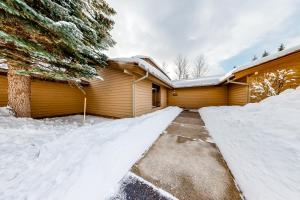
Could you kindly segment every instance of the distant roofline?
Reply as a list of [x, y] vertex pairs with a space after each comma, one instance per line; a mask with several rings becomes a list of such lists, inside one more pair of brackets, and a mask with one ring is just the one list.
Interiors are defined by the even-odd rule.
[[265, 63], [281, 58], [289, 55], [300, 51], [300, 45], [299, 45], [292, 47], [278, 52], [274, 54], [267, 56], [252, 62], [244, 65], [242, 65], [236, 68], [232, 71], [233, 74], [239, 72], [252, 68]]

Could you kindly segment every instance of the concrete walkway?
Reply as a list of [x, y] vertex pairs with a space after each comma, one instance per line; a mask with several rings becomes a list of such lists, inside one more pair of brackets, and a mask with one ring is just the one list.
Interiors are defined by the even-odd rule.
[[[150, 187], [159, 188], [171, 194], [175, 197], [182, 200], [232, 200], [241, 199], [240, 194], [235, 185], [233, 178], [224, 161], [218, 149], [208, 134], [198, 113], [187, 111], [183, 111], [170, 125], [144, 156], [132, 167], [131, 172], [140, 177], [134, 181], [124, 180], [121, 193], [125, 193], [122, 198], [116, 199], [167, 199], [167, 198], [157, 194], [156, 190]], [[151, 184], [145, 184], [139, 180], [144, 180]]]

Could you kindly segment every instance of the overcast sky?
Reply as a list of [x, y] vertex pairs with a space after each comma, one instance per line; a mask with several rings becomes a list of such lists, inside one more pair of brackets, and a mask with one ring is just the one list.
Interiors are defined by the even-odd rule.
[[174, 58], [180, 54], [187, 57], [192, 65], [196, 56], [203, 54], [210, 69], [210, 75], [220, 74], [229, 71], [235, 66], [242, 65], [249, 62], [255, 53], [259, 57], [265, 49], [271, 53], [275, 51], [280, 43], [284, 43], [287, 47], [291, 47], [300, 44], [300, 0], [252, 0], [250, 1], [242, 0], [135, 0], [106, 0], [118, 12], [114, 19], [116, 24], [112, 34], [117, 44], [114, 48], [110, 49], [107, 54], [111, 57], [127, 57], [137, 55], [146, 55], [151, 57], [159, 64], [166, 62], [168, 66], [168, 70], [173, 77]]

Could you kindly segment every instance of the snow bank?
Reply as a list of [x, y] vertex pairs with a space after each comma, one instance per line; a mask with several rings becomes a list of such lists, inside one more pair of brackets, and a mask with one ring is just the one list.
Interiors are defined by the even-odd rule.
[[7, 115], [5, 110], [0, 111], [0, 199], [26, 199], [30, 200], [49, 199], [68, 199], [72, 200], [83, 199], [104, 199], [110, 195], [118, 187], [118, 183], [131, 167], [155, 140], [158, 136], [182, 110], [174, 106], [162, 110], [135, 118], [115, 120], [110, 120], [102, 118], [89, 116], [86, 125], [81, 124], [82, 116], [77, 116], [40, 120], [15, 118]]
[[298, 200], [300, 196], [300, 87], [295, 90], [291, 89], [284, 92], [281, 95], [268, 98], [260, 103], [254, 104], [249, 104], [243, 107], [236, 106], [232, 107], [214, 107], [202, 108], [199, 111], [203, 118], [210, 133], [220, 149], [231, 170], [243, 192], [246, 198], [251, 200], [280, 199]]

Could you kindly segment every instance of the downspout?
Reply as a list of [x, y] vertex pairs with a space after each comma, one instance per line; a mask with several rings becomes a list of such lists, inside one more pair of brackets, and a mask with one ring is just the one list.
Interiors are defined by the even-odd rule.
[[142, 77], [138, 79], [133, 81], [132, 86], [132, 114], [134, 118], [136, 116], [135, 109], [136, 102], [135, 101], [135, 93], [136, 83], [137, 83], [147, 78], [148, 78], [149, 74], [149, 72], [147, 71], [145, 76]]
[[78, 88], [76, 89], [79, 89], [82, 93], [84, 95], [84, 99], [83, 112], [83, 125], [85, 123], [86, 117], [86, 108], [87, 102], [86, 93], [84, 89], [79, 85], [77, 83], [71, 82], [72, 83]]

